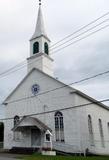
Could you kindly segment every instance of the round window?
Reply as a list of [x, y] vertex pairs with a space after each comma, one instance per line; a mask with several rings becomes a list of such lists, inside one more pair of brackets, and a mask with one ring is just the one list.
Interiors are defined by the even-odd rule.
[[39, 94], [40, 88], [40, 86], [38, 84], [34, 84], [31, 88], [33, 94], [36, 95], [38, 92]]

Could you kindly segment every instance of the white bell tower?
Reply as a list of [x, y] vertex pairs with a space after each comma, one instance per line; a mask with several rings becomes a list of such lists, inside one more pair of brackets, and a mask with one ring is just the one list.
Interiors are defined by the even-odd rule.
[[47, 35], [45, 30], [43, 18], [41, 6], [41, 0], [39, 0], [39, 8], [37, 21], [35, 31], [31, 39], [30, 40], [30, 56], [27, 60], [28, 64], [28, 72], [29, 72], [34, 68], [36, 68], [52, 76], [53, 76], [53, 60], [54, 59], [50, 58], [49, 48], [50, 44], [50, 40]]

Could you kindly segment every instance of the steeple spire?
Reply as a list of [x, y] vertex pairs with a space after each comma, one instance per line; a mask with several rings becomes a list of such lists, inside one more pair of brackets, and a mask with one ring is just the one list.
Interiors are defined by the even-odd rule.
[[49, 41], [49, 37], [48, 39], [45, 29], [43, 17], [41, 6], [41, 0], [39, 0], [39, 5], [38, 16], [36, 26], [35, 31], [31, 39], [32, 40], [41, 36], [43, 36], [47, 38]]

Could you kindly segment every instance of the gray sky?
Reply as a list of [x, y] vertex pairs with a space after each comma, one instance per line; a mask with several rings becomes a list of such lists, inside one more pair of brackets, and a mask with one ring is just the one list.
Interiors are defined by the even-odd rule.
[[[0, 73], [6, 70], [20, 62], [26, 59], [29, 55], [29, 41], [34, 31], [36, 22], [38, 7], [38, 1], [34, 0], [1, 0], [0, 3]], [[109, 70], [109, 26], [108, 28], [95, 34], [94, 35], [71, 46], [51, 56], [54, 58], [55, 62], [54, 61], [55, 76], [64, 82], [69, 83], [80, 80], [80, 79], [91, 76], [95, 74]], [[51, 40], [51, 45], [67, 35], [72, 33], [78, 29], [109, 11], [109, 0], [57, 0], [53, 1], [49, 0], [44, 0], [42, 8], [43, 8], [43, 14], [46, 28], [48, 35]], [[109, 74], [106, 75], [74, 86], [74, 87], [99, 100], [104, 98], [104, 99], [109, 97]], [[0, 100], [2, 101], [10, 92], [19, 83], [26, 72], [26, 66], [25, 68], [15, 73], [0, 79]], [[109, 14], [107, 17], [102, 20], [109, 18]], [[109, 24], [108, 21], [105, 25]]]

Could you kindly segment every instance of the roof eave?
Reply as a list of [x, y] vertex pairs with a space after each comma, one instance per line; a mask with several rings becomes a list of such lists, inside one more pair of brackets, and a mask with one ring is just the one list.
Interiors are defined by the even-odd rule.
[[52, 41], [48, 38], [49, 37], [43, 34], [39, 35], [41, 36], [32, 36], [32, 37], [29, 41], [35, 40], [36, 39], [42, 37], [46, 38], [50, 43]]
[[[109, 110], [109, 107], [97, 100], [89, 96], [78, 90], [76, 90], [75, 93], [76, 93], [85, 98], [91, 102], [92, 102], [92, 104], [100, 105], [102, 107], [108, 110]], [[70, 92], [72, 95], [74, 92]], [[85, 105], [85, 104], [84, 103], [84, 105]]]

